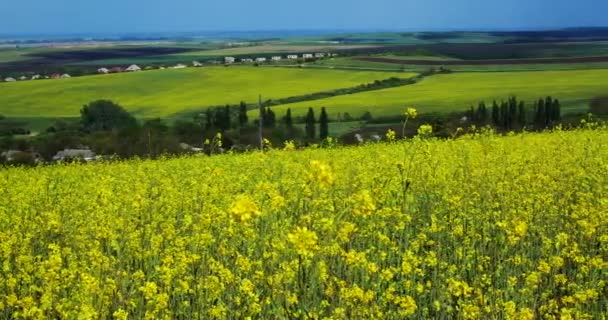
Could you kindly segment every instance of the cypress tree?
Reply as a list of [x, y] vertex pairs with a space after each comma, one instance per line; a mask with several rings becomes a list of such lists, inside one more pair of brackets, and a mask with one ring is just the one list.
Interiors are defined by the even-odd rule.
[[329, 126], [328, 122], [329, 122], [325, 107], [322, 107], [320, 116], [319, 120], [320, 132], [320, 139], [325, 140], [328, 136], [328, 126]]
[[307, 138], [312, 139], [314, 139], [316, 134], [315, 123], [315, 119], [314, 112], [312, 108], [309, 108], [306, 118], [305, 129]]
[[246, 125], [248, 121], [247, 110], [247, 106], [245, 102], [241, 101], [240, 103], [239, 110], [239, 126], [242, 127]]
[[480, 110], [480, 120], [483, 125], [487, 124], [488, 120], [488, 112], [485, 102], [481, 101], [480, 104], [479, 108]]
[[291, 113], [291, 109], [289, 108], [288, 108], [285, 116], [284, 119], [285, 124], [287, 128], [293, 128], [293, 122]]
[[510, 98], [509, 105], [509, 125], [508, 123], [509, 129], [513, 129], [515, 125], [515, 122], [518, 118], [517, 112], [518, 108], [517, 103], [517, 98], [513, 96], [513, 97]]
[[554, 114], [553, 119], [558, 122], [562, 120], [561, 115], [561, 106], [559, 100], [555, 99], [553, 102], [553, 108]]
[[214, 125], [214, 119], [212, 110], [209, 107], [206, 111], [206, 118], [205, 129], [210, 130]]
[[500, 113], [498, 105], [496, 101], [494, 101], [492, 107], [492, 122], [494, 125], [495, 126], [499, 126], [500, 124]]
[[545, 102], [543, 99], [539, 99], [538, 104], [537, 102], [536, 122], [537, 128], [541, 129], [545, 127], [546, 125], [546, 121], [545, 117], [546, 115]]
[[526, 115], [526, 110], [524, 101], [520, 101], [519, 103], [518, 110], [518, 122], [521, 127], [524, 127], [526, 124], [527, 118], [526, 120], [527, 113]]
[[501, 104], [500, 109], [500, 113], [501, 127], [504, 129], [508, 129], [509, 125], [510, 121], [509, 123], [508, 103], [503, 101]]
[[554, 105], [552, 97], [548, 96], [547, 96], [545, 100], [545, 117], [544, 115], [545, 122], [545, 126], [550, 126], [554, 119], [553, 120], [554, 115], [554, 111], [553, 109]]
[[270, 128], [275, 127], [276, 123], [276, 116], [273, 110], [270, 109], [270, 107], [268, 107], [267, 113], [269, 125]]
[[224, 108], [223, 130], [229, 130], [231, 126], [231, 120], [230, 107], [231, 106], [227, 105]]

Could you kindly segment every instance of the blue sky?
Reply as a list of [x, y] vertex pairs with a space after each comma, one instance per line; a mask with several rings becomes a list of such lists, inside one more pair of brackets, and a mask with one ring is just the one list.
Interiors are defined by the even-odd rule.
[[366, 0], [149, 0], [0, 0], [1, 33], [107, 33], [177, 31], [300, 30], [346, 29], [367, 30], [452, 30], [475, 29], [535, 29], [577, 26], [598, 26], [607, 25], [608, 0], [602, 0]]

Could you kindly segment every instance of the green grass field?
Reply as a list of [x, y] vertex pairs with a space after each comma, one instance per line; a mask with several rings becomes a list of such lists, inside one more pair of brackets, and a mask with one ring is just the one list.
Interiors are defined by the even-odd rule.
[[586, 110], [589, 98], [608, 93], [608, 69], [604, 70], [562, 71], [512, 72], [458, 73], [432, 76], [414, 85], [385, 89], [306, 102], [289, 104], [275, 107], [275, 112], [282, 114], [290, 107], [295, 116], [304, 115], [309, 107], [327, 107], [330, 117], [338, 113], [348, 112], [353, 116], [359, 116], [369, 110], [373, 116], [384, 116], [397, 115], [408, 106], [414, 106], [422, 112], [441, 112], [464, 111], [472, 104], [476, 104], [481, 100], [489, 101], [505, 99], [512, 94], [526, 101], [530, 101], [549, 95], [561, 100], [563, 112], [582, 111]]
[[322, 91], [351, 87], [395, 76], [407, 78], [414, 74], [399, 73], [328, 70], [313, 70], [293, 68], [213, 67], [197, 69], [160, 70], [110, 75], [101, 75], [55, 80], [26, 81], [13, 83], [0, 83], [0, 114], [11, 117], [67, 117], [78, 116], [83, 104], [99, 99], [110, 99], [122, 105], [129, 111], [140, 117], [167, 117], [213, 105], [236, 104], [242, 101], [256, 103], [260, 93], [264, 100], [282, 98]]

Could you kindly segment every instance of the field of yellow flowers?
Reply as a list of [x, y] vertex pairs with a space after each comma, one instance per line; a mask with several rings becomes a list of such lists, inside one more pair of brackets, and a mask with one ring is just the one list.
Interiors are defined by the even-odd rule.
[[608, 128], [590, 130], [560, 131], [501, 137], [488, 132], [445, 141], [417, 138], [404, 142], [301, 151], [273, 150], [264, 153], [47, 167], [5, 169], [0, 172], [0, 319], [307, 319], [605, 319], [608, 312]]

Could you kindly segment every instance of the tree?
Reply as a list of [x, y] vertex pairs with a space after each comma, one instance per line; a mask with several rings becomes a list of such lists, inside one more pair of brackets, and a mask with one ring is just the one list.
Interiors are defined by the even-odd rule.
[[523, 127], [526, 125], [527, 119], [526, 120], [527, 113], [524, 101], [520, 101], [518, 107], [518, 122], [521, 127]]
[[276, 116], [274, 112], [275, 111], [272, 111], [270, 107], [265, 107], [263, 113], [263, 121], [264, 127], [271, 128], [273, 128], [276, 124]]
[[558, 99], [555, 99], [553, 103], [553, 120], [557, 121], [561, 121], [562, 120], [561, 115], [561, 107], [560, 103]]
[[109, 100], [98, 100], [85, 105], [81, 110], [81, 123], [85, 129], [93, 131], [108, 131], [116, 129], [120, 129], [133, 126], [137, 124], [136, 119], [119, 105]]
[[498, 105], [496, 101], [494, 101], [492, 107], [492, 121], [495, 126], [499, 126], [501, 122], [500, 115], [500, 111]]
[[211, 109], [209, 107], [206, 111], [205, 116], [205, 129], [207, 130], [211, 130], [209, 129], [213, 128], [215, 122], [214, 117], [214, 115]]
[[315, 119], [314, 112], [312, 108], [309, 108], [306, 118], [305, 127], [306, 134], [307, 138], [312, 139], [314, 139], [316, 134], [315, 123]]
[[328, 133], [329, 130], [328, 125], [329, 127], [329, 122], [328, 115], [327, 115], [325, 107], [322, 107], [321, 112], [320, 119], [319, 117], [320, 135], [320, 139], [324, 140], [328, 137], [329, 131]]
[[545, 102], [543, 99], [539, 99], [536, 106], [535, 120], [535, 124], [540, 130], [540, 128], [544, 128], [546, 125], [546, 121], [545, 117], [546, 115]]
[[288, 128], [293, 128], [293, 121], [291, 113], [291, 109], [289, 108], [288, 108], [285, 116], [284, 119], [285, 126]]
[[245, 102], [241, 101], [239, 108], [239, 115], [238, 119], [239, 121], [239, 126], [242, 127], [246, 125], [248, 121], [247, 108], [247, 106]]

